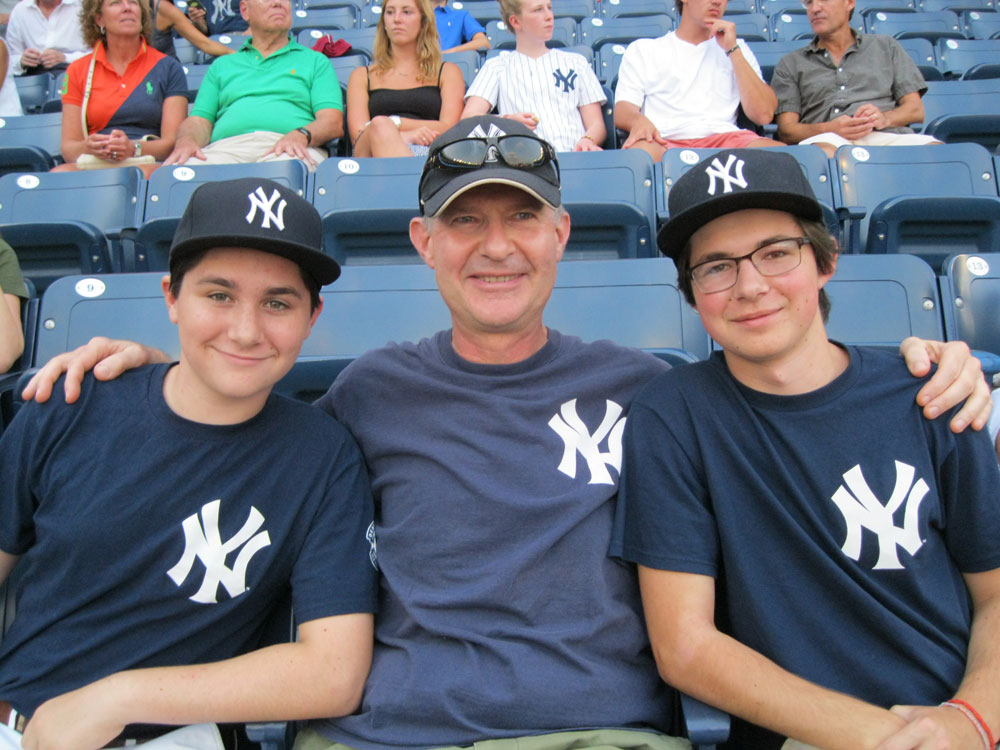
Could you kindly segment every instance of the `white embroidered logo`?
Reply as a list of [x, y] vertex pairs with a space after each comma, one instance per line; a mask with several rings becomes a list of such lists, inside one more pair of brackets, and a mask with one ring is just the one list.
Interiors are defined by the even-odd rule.
[[[734, 154], [730, 154], [725, 165], [720, 162], [718, 158], [714, 158], [705, 171], [709, 178], [708, 195], [715, 195], [717, 178], [723, 181], [723, 193], [733, 192], [733, 185], [743, 188], [749, 186], [743, 176], [744, 161], [737, 158]], [[735, 162], [736, 176], [730, 174]]]
[[216, 24], [223, 18], [234, 17], [234, 14], [231, 9], [227, 0], [213, 0], [211, 20], [211, 23]]
[[280, 231], [284, 231], [283, 213], [287, 203], [283, 198], [279, 201], [276, 214], [273, 209], [274, 204], [280, 197], [279, 191], [274, 189], [269, 200], [261, 187], [257, 187], [256, 191], [249, 194], [250, 208], [246, 216], [246, 220], [248, 224], [252, 223], [259, 207], [262, 215], [261, 228], [268, 229], [273, 221]]
[[[200, 588], [190, 599], [200, 603], [217, 603], [217, 587], [222, 584], [232, 598], [246, 591], [246, 572], [250, 561], [257, 552], [271, 544], [267, 530], [256, 533], [265, 520], [262, 514], [252, 505], [247, 519], [240, 530], [226, 542], [222, 542], [219, 527], [219, 511], [221, 500], [217, 499], [204, 505], [201, 509], [201, 524], [198, 514], [193, 514], [183, 521], [182, 526], [185, 537], [185, 548], [178, 563], [166, 572], [178, 587], [188, 578], [196, 559], [201, 560], [205, 568], [205, 575]], [[226, 566], [226, 555], [241, 548], [231, 569]]]
[[488, 132], [482, 128], [481, 124], [477, 124], [473, 130], [469, 133], [467, 137], [472, 138], [488, 138], [506, 135], [505, 131], [502, 131], [495, 123], [490, 123]]
[[[590, 434], [586, 425], [576, 412], [576, 398], [562, 404], [560, 411], [549, 420], [548, 424], [564, 441], [564, 454], [558, 467], [559, 471], [572, 478], [576, 477], [577, 462], [576, 453], [580, 453], [586, 461], [590, 474], [589, 484], [615, 484], [607, 468], [611, 466], [620, 473], [622, 454], [622, 437], [626, 421], [625, 417], [618, 419], [624, 409], [611, 400], [606, 400], [606, 411], [603, 421], [594, 433]], [[599, 446], [606, 438], [608, 451], [601, 453]]]
[[[892, 495], [884, 506], [872, 492], [863, 475], [859, 464], [842, 474], [847, 487], [841, 485], [831, 498], [843, 515], [847, 526], [847, 532], [842, 550], [849, 558], [860, 560], [863, 527], [877, 534], [879, 545], [879, 557], [873, 569], [904, 569], [897, 555], [897, 544], [912, 556], [919, 550], [923, 543], [919, 535], [919, 505], [930, 488], [922, 478], [914, 480], [915, 468], [895, 460], [896, 479]], [[893, 522], [893, 515], [905, 500], [903, 528], [896, 527]]]
[[371, 522], [366, 531], [366, 539], [370, 544], [369, 555], [370, 561], [374, 568], [378, 571], [377, 552], [377, 542], [376, 531], [374, 522]]

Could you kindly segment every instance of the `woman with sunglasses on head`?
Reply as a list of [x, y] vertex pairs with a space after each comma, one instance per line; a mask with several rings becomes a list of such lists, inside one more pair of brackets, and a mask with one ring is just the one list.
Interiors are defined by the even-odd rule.
[[386, 0], [378, 22], [376, 32], [374, 65], [354, 70], [349, 79], [347, 97], [348, 128], [353, 145], [353, 155], [359, 157], [383, 157], [425, 155], [431, 141], [458, 121], [463, 106], [464, 82], [461, 72], [455, 64], [442, 62], [435, 20], [429, 0]]
[[[73, 62], [68, 69], [63, 91], [61, 152], [66, 162], [56, 170], [111, 167], [135, 164], [149, 175], [172, 150], [178, 126], [187, 114], [187, 83], [183, 69], [177, 59], [166, 56], [151, 46], [152, 18], [147, 0], [83, 0], [80, 13], [84, 41], [95, 48], [93, 52]], [[150, 155], [155, 159], [144, 164], [128, 160]]]

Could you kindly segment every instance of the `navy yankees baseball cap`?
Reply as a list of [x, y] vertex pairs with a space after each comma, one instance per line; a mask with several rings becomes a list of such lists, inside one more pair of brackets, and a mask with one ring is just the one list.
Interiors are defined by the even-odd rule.
[[234, 180], [204, 183], [193, 192], [175, 233], [170, 251], [171, 266], [176, 259], [194, 252], [217, 247], [231, 247], [255, 249], [281, 256], [297, 264], [321, 286], [331, 283], [340, 276], [340, 267], [334, 259], [322, 252], [322, 233], [321, 218], [313, 206], [291, 189], [271, 180], [251, 177]]
[[807, 179], [797, 161], [791, 155], [766, 148], [722, 150], [693, 166], [676, 181], [668, 196], [669, 221], [658, 232], [658, 245], [662, 253], [676, 261], [694, 232], [713, 219], [739, 210], [759, 208], [783, 211], [808, 220], [822, 220], [823, 212]]
[[548, 142], [538, 137], [528, 128], [513, 120], [493, 115], [465, 118], [431, 142], [419, 185], [419, 196], [421, 215], [435, 217], [461, 194], [482, 184], [508, 184], [523, 190], [553, 208], [561, 204], [560, 177], [556, 152]]

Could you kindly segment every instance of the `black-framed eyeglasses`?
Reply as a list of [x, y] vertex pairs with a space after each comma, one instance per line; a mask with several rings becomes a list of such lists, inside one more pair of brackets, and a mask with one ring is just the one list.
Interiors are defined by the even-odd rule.
[[471, 137], [449, 143], [434, 149], [428, 154], [427, 169], [447, 168], [464, 169], [477, 169], [489, 161], [499, 160], [509, 167], [524, 169], [533, 169], [552, 163], [555, 168], [554, 180], [543, 174], [541, 176], [553, 185], [559, 185], [559, 168], [554, 148], [547, 141], [526, 135], [504, 135], [487, 137]]
[[749, 260], [762, 276], [777, 276], [797, 268], [801, 262], [801, 246], [811, 241], [806, 237], [775, 239], [760, 246], [751, 252], [740, 257], [720, 258], [705, 261], [690, 267], [686, 273], [695, 286], [702, 292], [708, 294], [724, 291], [734, 286], [737, 281], [740, 261]]

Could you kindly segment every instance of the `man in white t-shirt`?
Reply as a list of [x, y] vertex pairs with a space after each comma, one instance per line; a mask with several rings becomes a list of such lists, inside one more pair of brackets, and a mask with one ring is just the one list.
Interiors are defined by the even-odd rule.
[[636, 40], [629, 45], [622, 60], [615, 95], [615, 126], [630, 133], [622, 148], [642, 148], [658, 162], [667, 148], [676, 147], [734, 148], [784, 145], [736, 126], [737, 111], [741, 105], [747, 118], [758, 125], [770, 124], [777, 106], [777, 97], [762, 78], [758, 63], [746, 44], [737, 38], [734, 23], [723, 19], [727, 0], [677, 0], [677, 9], [681, 15], [677, 29], [660, 38]]
[[486, 61], [467, 91], [463, 118], [487, 114], [496, 107], [500, 115], [516, 120], [534, 131], [537, 136], [551, 143], [557, 151], [584, 151], [599, 150], [607, 135], [601, 108], [606, 99], [602, 88], [588, 61], [581, 55], [547, 47], [546, 42], [552, 38], [554, 18], [550, 0], [499, 0], [505, 21], [516, 36], [516, 51], [504, 51]]

